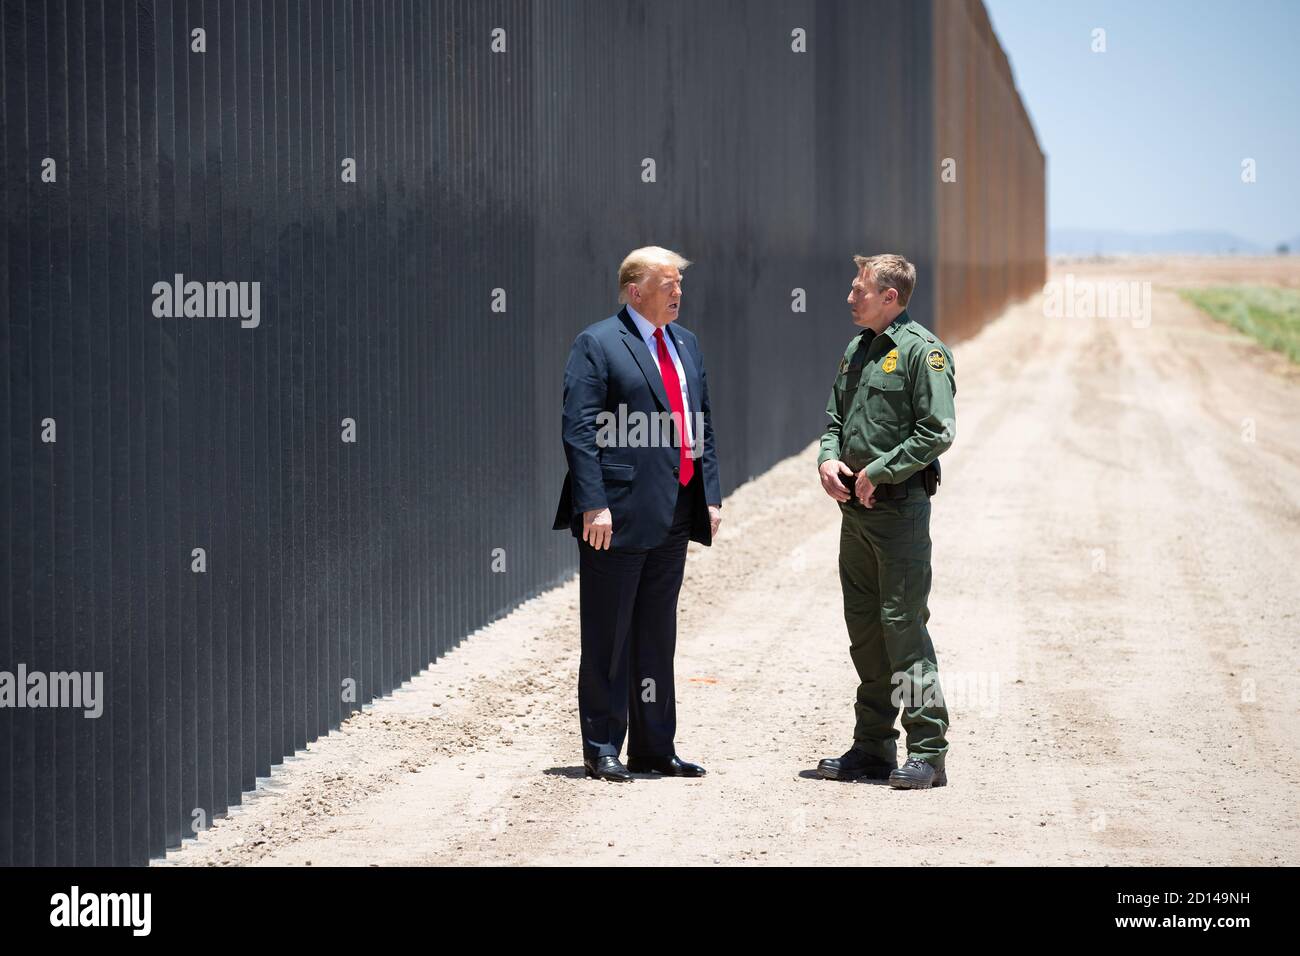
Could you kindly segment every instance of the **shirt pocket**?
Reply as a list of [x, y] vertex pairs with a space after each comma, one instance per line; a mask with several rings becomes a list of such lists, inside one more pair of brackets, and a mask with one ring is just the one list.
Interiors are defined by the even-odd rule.
[[864, 376], [867, 390], [865, 394], [865, 409], [871, 421], [898, 425], [905, 422], [910, 411], [910, 400], [904, 376], [875, 370], [869, 377]]

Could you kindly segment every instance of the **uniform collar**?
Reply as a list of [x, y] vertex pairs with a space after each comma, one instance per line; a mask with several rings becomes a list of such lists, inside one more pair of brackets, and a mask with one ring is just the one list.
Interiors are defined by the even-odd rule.
[[889, 336], [890, 340], [894, 345], [898, 345], [900, 333], [912, 321], [905, 308], [895, 319], [878, 334], [870, 334], [872, 329], [864, 328], [860, 334], [864, 344], [869, 348], [880, 336]]
[[905, 308], [883, 331], [882, 334], [888, 335], [896, 345], [898, 341], [898, 335], [906, 325], [912, 321]]

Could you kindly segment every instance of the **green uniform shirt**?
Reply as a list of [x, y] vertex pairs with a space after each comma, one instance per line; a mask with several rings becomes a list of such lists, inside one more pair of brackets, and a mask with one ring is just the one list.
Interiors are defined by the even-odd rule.
[[955, 437], [955, 382], [953, 360], [949, 349], [926, 329], [911, 319], [905, 310], [878, 336], [866, 328], [847, 345], [827, 406], [829, 427], [822, 437], [818, 466], [831, 459], [841, 460], [856, 473], [865, 466], [869, 480], [875, 485], [899, 483], [921, 470], [950, 447]]

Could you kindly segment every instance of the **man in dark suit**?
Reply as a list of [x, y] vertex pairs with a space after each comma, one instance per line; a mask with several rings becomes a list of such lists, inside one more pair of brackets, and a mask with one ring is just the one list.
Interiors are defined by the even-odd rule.
[[[703, 358], [695, 335], [673, 325], [681, 306], [681, 271], [691, 263], [672, 251], [654, 246], [633, 250], [619, 268], [621, 311], [582, 330], [572, 347], [564, 375], [563, 438], [568, 467], [553, 528], [572, 530], [579, 547], [581, 646], [579, 709], [586, 776], [628, 782], [636, 771], [694, 777], [706, 771], [677, 757], [674, 743], [676, 720], [673, 668], [677, 605], [689, 539], [710, 546], [720, 524], [720, 484]], [[628, 764], [618, 759], [627, 735]]]

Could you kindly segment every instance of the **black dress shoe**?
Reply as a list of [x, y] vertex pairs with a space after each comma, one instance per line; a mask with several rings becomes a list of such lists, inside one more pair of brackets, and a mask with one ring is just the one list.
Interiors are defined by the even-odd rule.
[[889, 782], [892, 787], [899, 789], [924, 789], [945, 786], [947, 782], [946, 772], [943, 766], [936, 767], [924, 760], [910, 756], [902, 767], [889, 774]]
[[818, 771], [823, 778], [848, 781], [864, 778], [875, 780], [887, 780], [898, 765], [893, 761], [887, 762], [853, 747], [839, 758], [825, 758], [818, 763]]
[[635, 773], [647, 773], [654, 772], [669, 776], [690, 777], [699, 777], [705, 775], [706, 771], [701, 766], [683, 761], [674, 754], [670, 756], [642, 758], [629, 757], [628, 764], [628, 769]]
[[634, 779], [629, 771], [616, 756], [601, 756], [593, 760], [584, 758], [585, 777], [596, 779], [603, 779], [616, 782], [629, 782]]

